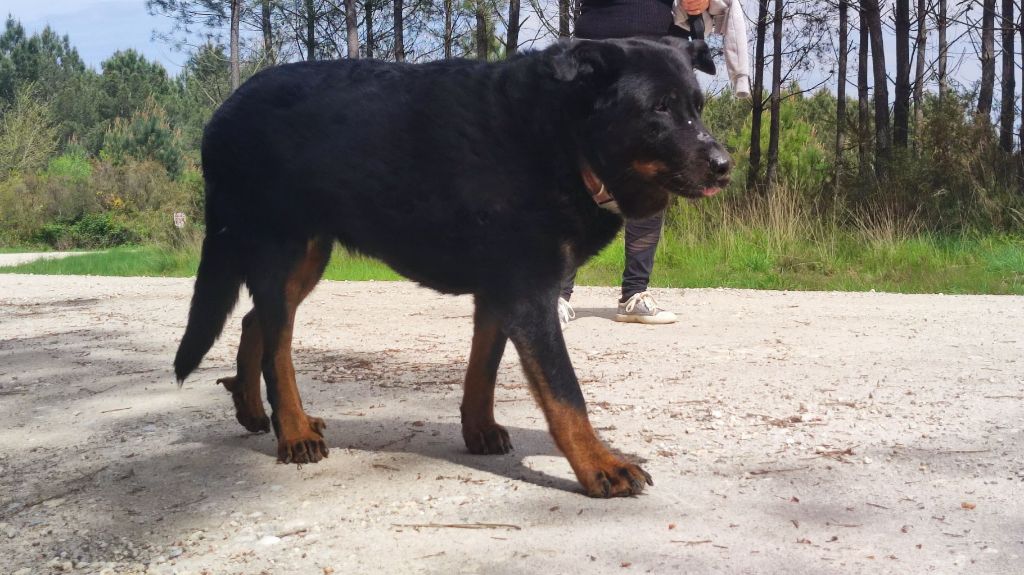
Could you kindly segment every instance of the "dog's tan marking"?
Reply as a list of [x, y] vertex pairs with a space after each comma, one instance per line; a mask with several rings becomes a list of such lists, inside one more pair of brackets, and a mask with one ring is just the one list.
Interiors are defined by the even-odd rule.
[[505, 335], [501, 332], [497, 321], [478, 307], [474, 319], [474, 331], [461, 408], [463, 438], [470, 453], [483, 454], [506, 453], [512, 448], [507, 431], [494, 420], [494, 391], [498, 365], [506, 340]]
[[319, 280], [330, 254], [331, 242], [325, 239], [313, 239], [308, 242], [305, 256], [289, 275], [285, 287], [286, 319], [280, 330], [276, 348], [264, 351], [273, 354], [274, 377], [276, 382], [277, 400], [273, 416], [276, 424], [275, 429], [278, 434], [278, 459], [286, 463], [299, 463], [316, 462], [328, 455], [328, 449], [322, 434], [325, 424], [321, 418], [309, 416], [303, 410], [294, 372], [291, 354], [292, 333], [296, 308], [312, 290]]
[[667, 165], [660, 161], [640, 161], [638, 160], [631, 163], [633, 170], [645, 178], [652, 178], [660, 174], [668, 171]]
[[550, 385], [545, 374], [527, 346], [518, 346], [518, 350], [524, 370], [531, 385], [531, 390], [545, 414], [552, 435], [558, 448], [566, 457], [587, 494], [592, 497], [609, 497], [635, 495], [641, 492], [645, 484], [653, 485], [650, 476], [638, 466], [622, 461], [613, 455], [596, 435], [584, 407], [569, 405], [553, 397]]

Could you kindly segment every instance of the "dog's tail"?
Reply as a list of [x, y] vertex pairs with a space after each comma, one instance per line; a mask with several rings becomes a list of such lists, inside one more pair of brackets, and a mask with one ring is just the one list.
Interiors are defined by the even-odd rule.
[[237, 301], [240, 287], [245, 278], [244, 270], [238, 260], [229, 232], [214, 226], [208, 213], [207, 220], [207, 235], [203, 241], [202, 252], [189, 313], [187, 326], [174, 360], [174, 368], [179, 385], [199, 364], [219, 336], [229, 315]]

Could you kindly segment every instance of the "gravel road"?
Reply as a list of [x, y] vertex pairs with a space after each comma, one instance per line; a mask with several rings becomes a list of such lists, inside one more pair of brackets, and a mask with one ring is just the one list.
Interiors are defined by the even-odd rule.
[[330, 459], [300, 468], [275, 463], [273, 436], [247, 434], [234, 420], [230, 396], [213, 381], [232, 372], [243, 302], [200, 370], [180, 389], [173, 382], [171, 359], [186, 318], [192, 280], [0, 275], [0, 573], [488, 573], [1022, 573], [1024, 559], [1024, 298], [661, 289], [660, 300], [683, 318], [677, 325], [654, 327], [613, 323], [615, 288], [581, 288], [574, 300], [579, 318], [564, 332], [597, 428], [613, 447], [640, 460], [656, 484], [640, 497], [607, 501], [586, 499], [550, 439], [510, 347], [499, 373], [497, 419], [509, 428], [516, 451], [506, 456], [469, 456], [461, 442], [458, 407], [471, 330], [472, 300], [438, 295], [408, 283], [324, 282], [300, 310], [294, 345], [296, 368], [308, 412], [326, 418]]

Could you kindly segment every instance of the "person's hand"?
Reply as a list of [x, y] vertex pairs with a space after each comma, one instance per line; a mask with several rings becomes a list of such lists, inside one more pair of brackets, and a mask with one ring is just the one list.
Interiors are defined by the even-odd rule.
[[685, 11], [690, 15], [698, 15], [708, 10], [710, 2], [710, 0], [681, 0]]

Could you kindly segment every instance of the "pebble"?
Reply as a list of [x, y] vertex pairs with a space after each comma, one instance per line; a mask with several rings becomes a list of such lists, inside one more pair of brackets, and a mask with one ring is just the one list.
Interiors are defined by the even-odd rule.
[[281, 538], [271, 535], [266, 535], [259, 539], [258, 543], [262, 545], [274, 545], [280, 543]]
[[183, 549], [179, 547], [170, 547], [167, 554], [168, 558], [172, 559], [182, 555]]

